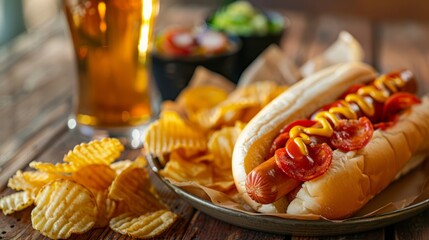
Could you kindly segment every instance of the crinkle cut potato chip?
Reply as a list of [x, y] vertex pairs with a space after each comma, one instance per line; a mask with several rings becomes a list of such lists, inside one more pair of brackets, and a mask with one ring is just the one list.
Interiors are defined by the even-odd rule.
[[126, 213], [121, 215], [114, 218], [110, 221], [110, 225], [111, 229], [122, 234], [126, 234], [133, 237], [138, 238], [145, 239], [155, 237], [161, 234], [171, 226], [177, 220], [178, 216], [174, 213], [170, 211], [164, 209], [153, 212], [150, 212], [146, 214], [140, 216], [136, 216], [130, 213]]
[[121, 174], [116, 177], [111, 186], [109, 190], [109, 198], [119, 201], [124, 201], [132, 212], [137, 214], [141, 214], [161, 209], [165, 209], [166, 207], [158, 198], [155, 194], [154, 190], [151, 185], [147, 171], [143, 168], [135, 167], [130, 167], [121, 172]]
[[225, 108], [221, 108], [221, 106], [209, 109], [202, 110], [193, 114], [189, 116], [192, 121], [197, 123], [201, 127], [207, 129], [214, 129], [224, 125], [228, 126], [239, 120], [242, 112], [238, 109], [246, 108], [251, 106], [244, 102], [242, 102], [235, 105], [238, 108], [230, 110]]
[[129, 167], [133, 164], [133, 161], [129, 160], [120, 160], [122, 161], [117, 161], [112, 163], [110, 166], [116, 173], [116, 175], [118, 175], [124, 170]]
[[145, 158], [141, 156], [137, 157], [133, 162], [133, 166], [141, 168], [143, 168], [147, 166], [147, 162]]
[[[104, 139], [78, 145], [64, 157], [64, 162], [58, 163], [33, 162], [29, 164], [37, 171], [24, 171], [18, 170], [14, 176], [9, 179], [8, 186], [16, 191], [20, 191], [4, 197], [0, 199], [0, 207], [5, 215], [14, 213], [35, 204], [31, 214], [32, 227], [44, 236], [54, 239], [64, 239], [69, 237], [73, 234], [81, 234], [93, 228], [99, 228], [108, 226], [111, 219], [130, 212], [137, 217], [133, 226], [126, 230], [128, 235], [138, 237], [156, 236], [163, 232], [173, 223], [178, 216], [168, 210], [158, 197], [151, 183], [146, 169], [147, 163], [145, 158], [139, 156], [134, 160], [125, 160], [114, 162], [124, 148], [117, 139]], [[188, 150], [187, 154], [194, 154], [194, 150]]]
[[128, 160], [124, 160], [113, 162], [110, 166], [116, 173], [116, 175], [118, 175], [124, 170], [132, 166], [137, 167], [143, 168], [147, 166], [147, 162], [145, 158], [140, 156], [141, 157], [137, 157], [134, 161]]
[[239, 135], [244, 127], [244, 124], [238, 123], [233, 127], [226, 127], [213, 133], [209, 139], [208, 144], [208, 148], [210, 153], [214, 155], [214, 161], [213, 161], [215, 168], [223, 169], [226, 170], [231, 169], [231, 162], [233, 149], [236, 141]]
[[80, 166], [76, 164], [68, 163], [58, 163], [54, 164], [46, 162], [40, 162], [32, 161], [34, 162], [30, 162], [29, 166], [35, 169], [46, 172], [60, 174], [71, 173], [79, 169]]
[[116, 176], [116, 172], [108, 165], [100, 164], [90, 164], [92, 165], [87, 165], [80, 168], [72, 174], [72, 179], [78, 183], [88, 188], [102, 191], [107, 189], [111, 184]]
[[229, 93], [223, 89], [217, 87], [211, 86], [197, 86], [184, 89], [178, 97], [177, 100], [178, 104], [183, 106], [188, 114], [196, 112], [202, 109], [212, 108], [226, 99], [227, 99]]
[[204, 134], [189, 125], [175, 112], [165, 112], [161, 114], [160, 119], [150, 125], [147, 130], [144, 140], [144, 146], [149, 152], [157, 156], [161, 156], [166, 153], [168, 153], [175, 149], [184, 148], [197, 151], [205, 151], [207, 147], [207, 140]]
[[118, 139], [114, 138], [104, 138], [100, 140], [95, 140], [88, 143], [83, 143], [77, 146], [64, 157], [64, 162], [73, 163], [77, 165], [100, 164], [105, 164], [107, 165], [111, 163], [120, 156], [121, 153], [124, 149], [124, 147]]
[[[116, 217], [125, 213], [131, 213], [131, 212], [130, 208], [129, 208], [127, 203], [124, 201], [112, 200], [114, 201], [116, 205], [114, 210], [111, 216], [110, 215], [110, 219]], [[110, 197], [109, 199], [111, 199]], [[134, 212], [133, 214], [135, 214]]]
[[[231, 164], [232, 153], [235, 143], [245, 124], [238, 122], [232, 127], [225, 127], [212, 133], [208, 142], [208, 150], [210, 158], [204, 158], [204, 156], [191, 158], [185, 158], [174, 152], [170, 156], [170, 160], [166, 165], [164, 169], [160, 171], [163, 176], [178, 182], [194, 181], [204, 186], [223, 192], [228, 192], [234, 188], [234, 182], [232, 177]], [[210, 159], [209, 161], [205, 161], [202, 159]]]
[[218, 128], [221, 126], [233, 126], [236, 121], [248, 122], [260, 110], [267, 104], [286, 89], [286, 87], [281, 87], [272, 82], [266, 81], [260, 81], [248, 86], [245, 86], [237, 89], [228, 96], [228, 98], [212, 108], [206, 108], [188, 114], [191, 120], [195, 122], [202, 127], [208, 129]]
[[231, 101], [234, 102], [239, 99], [243, 99], [246, 101], [255, 102], [259, 105], [263, 105], [263, 106], [267, 104], [276, 97], [288, 88], [284, 86], [280, 86], [270, 81], [259, 81], [247, 86], [244, 86], [239, 88], [231, 94]]
[[58, 179], [44, 186], [40, 191], [35, 201], [36, 206], [31, 213], [31, 217], [33, 228], [41, 232], [43, 235], [53, 239], [62, 239], [70, 237], [74, 233], [79, 234], [83, 233], [91, 229], [96, 223], [98, 214], [98, 210], [96, 201], [92, 193], [87, 189], [81, 185], [72, 181], [63, 179]]
[[96, 228], [109, 226], [108, 225], [110, 220], [113, 216], [114, 213], [117, 205], [116, 201], [112, 200], [113, 199], [108, 198], [108, 190], [101, 191], [99, 190], [93, 190], [92, 192], [96, 200], [97, 205], [98, 209], [98, 214], [97, 221], [94, 227]]
[[34, 201], [33, 197], [32, 197], [30, 192], [24, 191], [20, 191], [22, 192], [17, 192], [10, 195], [4, 197], [0, 199], [0, 207], [5, 215], [11, 214], [17, 211], [23, 210], [24, 209], [32, 205]]
[[30, 192], [36, 194], [39, 190], [43, 186], [53, 180], [63, 177], [63, 176], [55, 174], [38, 171], [27, 171], [23, 172], [20, 170], [18, 170], [15, 175], [8, 180], [8, 187], [17, 191], [22, 190]]
[[124, 149], [124, 147], [118, 139], [112, 138], [104, 138], [100, 140], [94, 140], [88, 143], [83, 143], [77, 146], [64, 157], [64, 162], [55, 164], [44, 162], [38, 162], [34, 161], [30, 163], [30, 167], [42, 171], [50, 173], [65, 174], [72, 173], [76, 171], [80, 168], [87, 165], [94, 164], [103, 164], [108, 165], [118, 158]]
[[192, 159], [186, 159], [177, 152], [172, 152], [169, 160], [165, 166], [159, 173], [166, 178], [169, 178], [175, 181], [180, 182], [186, 182], [193, 181], [205, 186], [213, 183], [213, 177], [212, 166], [210, 162], [204, 161], [200, 161], [197, 156], [196, 162]]
[[[159, 120], [151, 124], [144, 138], [146, 143], [144, 151], [154, 156], [164, 167], [159, 173], [164, 177], [175, 182], [185, 182], [194, 183], [220, 191], [227, 192], [233, 190], [234, 186], [231, 169], [231, 163], [232, 151], [237, 138], [245, 124], [253, 118], [262, 108], [287, 89], [287, 86], [280, 86], [270, 81], [258, 81], [246, 86], [238, 87], [230, 93], [220, 91], [208, 86], [200, 87], [190, 87], [184, 90], [174, 103], [170, 103], [174, 108], [170, 106], [169, 111], [163, 111]], [[195, 142], [197, 138], [202, 147], [197, 149]]]

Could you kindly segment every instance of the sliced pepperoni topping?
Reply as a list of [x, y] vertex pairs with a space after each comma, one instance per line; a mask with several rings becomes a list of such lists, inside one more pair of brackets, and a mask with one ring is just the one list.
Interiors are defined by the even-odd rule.
[[418, 97], [412, 94], [403, 92], [399, 92], [401, 93], [396, 93], [389, 97], [384, 104], [383, 115], [382, 119], [386, 122], [395, 121], [399, 114], [401, 112], [404, 110], [409, 108], [413, 105], [420, 103], [421, 101]]
[[304, 119], [306, 120], [297, 120], [287, 125], [281, 130], [279, 135], [275, 138], [271, 146], [270, 151], [268, 158], [270, 158], [274, 156], [275, 152], [277, 149], [285, 147], [286, 143], [289, 138], [289, 131], [295, 126], [311, 127], [317, 123], [317, 121]]
[[374, 129], [372, 124], [369, 119], [365, 117], [362, 117], [357, 120], [340, 120], [338, 125], [334, 129], [333, 134], [330, 140], [331, 144], [333, 147], [345, 152], [356, 150], [363, 148], [370, 140], [373, 134]]
[[302, 154], [299, 147], [293, 139], [289, 139], [287, 143], [285, 148], [278, 149], [275, 153], [275, 157], [276, 163], [281, 170], [287, 175], [292, 178], [301, 181], [307, 181], [315, 178], [321, 175], [327, 171], [331, 163], [332, 159], [333, 152], [331, 148], [325, 143], [317, 144], [319, 143], [311, 143], [307, 145], [308, 155]]

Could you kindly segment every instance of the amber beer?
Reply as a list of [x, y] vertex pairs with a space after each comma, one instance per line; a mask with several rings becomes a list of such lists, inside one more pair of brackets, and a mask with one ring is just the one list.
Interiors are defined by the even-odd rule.
[[149, 52], [151, 47], [154, 21], [158, 11], [159, 5], [158, 0], [65, 0], [65, 10], [76, 55], [79, 80], [75, 102], [75, 117], [78, 124], [100, 128], [114, 128], [140, 125], [147, 122], [153, 114], [153, 107], [150, 82], [151, 77]]

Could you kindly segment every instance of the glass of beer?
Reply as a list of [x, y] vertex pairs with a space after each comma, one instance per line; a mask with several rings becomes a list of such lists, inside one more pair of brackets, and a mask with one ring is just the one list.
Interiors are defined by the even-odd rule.
[[76, 56], [78, 73], [78, 82], [75, 93], [74, 102], [74, 113], [68, 124], [70, 128], [78, 128], [81, 133], [92, 138], [108, 137], [116, 137], [123, 140], [126, 145], [134, 148], [141, 146], [140, 135], [144, 128], [157, 113], [159, 106], [159, 97], [151, 78], [151, 69], [150, 54], [155, 20], [159, 9], [159, 0], [64, 0], [65, 12]]

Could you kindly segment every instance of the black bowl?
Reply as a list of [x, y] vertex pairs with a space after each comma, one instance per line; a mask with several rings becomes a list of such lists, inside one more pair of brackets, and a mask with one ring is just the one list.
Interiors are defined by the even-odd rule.
[[239, 38], [230, 35], [229, 40], [233, 46], [231, 51], [222, 54], [205, 56], [176, 56], [178, 57], [167, 56], [159, 54], [155, 51], [151, 53], [152, 65], [152, 73], [163, 100], [174, 100], [183, 89], [187, 86], [193, 75], [195, 70], [198, 66], [202, 66], [231, 80], [234, 76], [234, 72], [236, 68], [238, 53], [241, 48], [241, 42]]
[[[287, 32], [290, 23], [288, 18], [276, 12], [272, 11], [265, 11], [264, 13], [269, 19], [278, 18], [283, 19], [284, 23], [284, 28], [278, 32], [265, 35], [258, 35], [238, 36], [242, 43], [242, 47], [238, 54], [237, 64], [233, 76], [232, 81], [237, 82], [242, 73], [262, 52], [269, 46], [273, 44], [279, 45], [283, 37]], [[211, 23], [213, 15], [212, 13], [206, 20], [206, 24], [208, 28], [212, 29]], [[219, 31], [219, 28], [214, 30]]]

